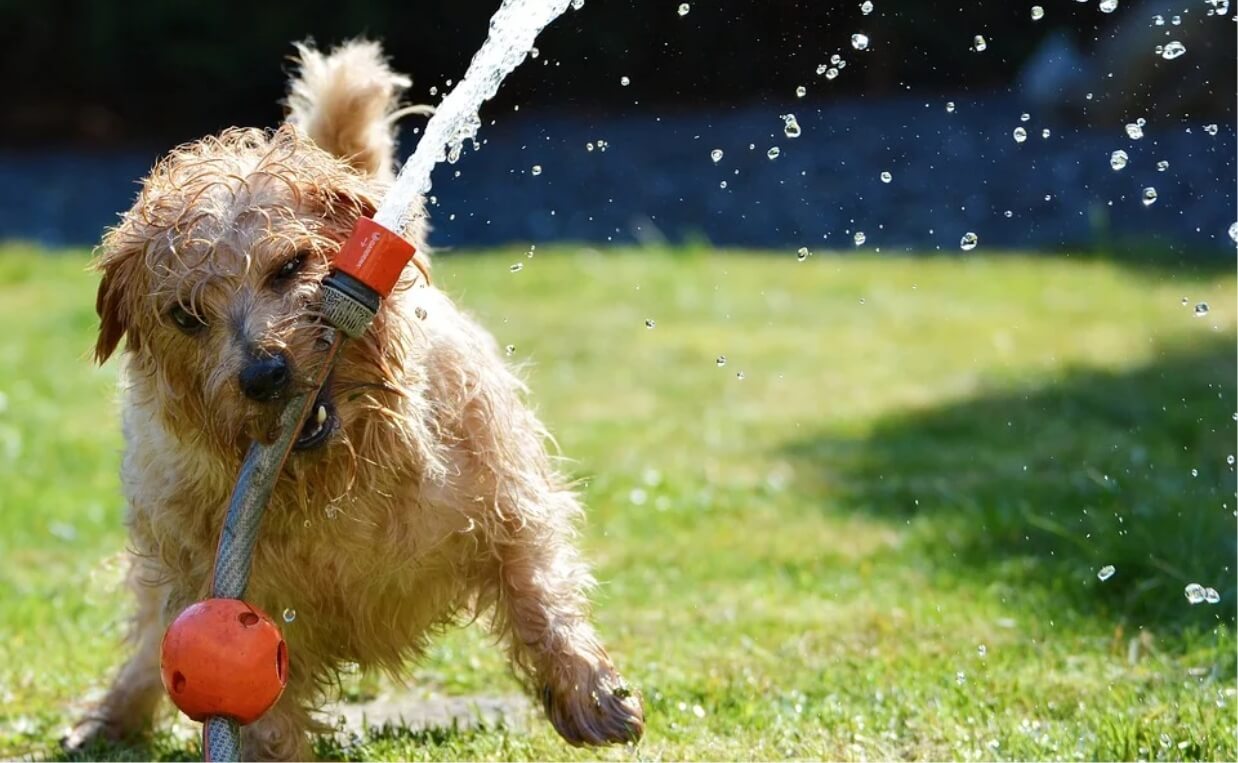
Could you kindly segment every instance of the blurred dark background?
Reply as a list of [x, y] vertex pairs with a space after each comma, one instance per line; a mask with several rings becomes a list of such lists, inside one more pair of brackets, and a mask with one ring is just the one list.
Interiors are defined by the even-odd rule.
[[[859, 0], [698, 0], [680, 17], [678, 0], [588, 0], [580, 10], [570, 10], [538, 39], [539, 56], [517, 69], [483, 113], [483, 149], [435, 176], [440, 244], [467, 245], [562, 239], [604, 241], [705, 239], [718, 244], [848, 246], [856, 229], [865, 230], [869, 245], [916, 250], [956, 246], [961, 230], [976, 230], [984, 243], [1010, 247], [1106, 246], [1128, 239], [1191, 250], [1229, 248], [1234, 202], [1235, 34], [1227, 0], [1124, 0], [1109, 14], [1096, 1], [1042, 0], [1044, 19], [1032, 20], [1030, 2], [878, 0], [866, 15]], [[0, 54], [7, 91], [0, 129], [0, 238], [30, 238], [53, 244], [91, 243], [133, 196], [134, 182], [167, 147], [231, 126], [277, 124], [293, 41], [312, 39], [324, 47], [359, 34], [383, 40], [397, 68], [414, 76], [411, 101], [435, 103], [462, 72], [483, 38], [498, 0], [237, 3], [0, 0]], [[781, 114], [795, 112], [805, 133], [793, 140], [783, 136]], [[1167, 61], [1154, 51], [1173, 39], [1187, 46], [1183, 57]], [[1108, 155], [1120, 147], [1132, 155], [1129, 169], [1113, 172]], [[1131, 142], [1123, 125], [1145, 118], [1145, 138]], [[835, 79], [819, 73], [836, 53], [846, 62]], [[411, 151], [417, 118], [409, 118], [403, 148]], [[855, 31], [871, 38], [867, 51], [851, 48]], [[1142, 189], [1157, 187], [1158, 203], [1143, 207]], [[1011, 135], [1021, 124], [1031, 137], [1021, 145]], [[726, 153], [716, 166], [708, 157], [713, 147]], [[777, 144], [783, 154], [770, 161], [765, 152]]]

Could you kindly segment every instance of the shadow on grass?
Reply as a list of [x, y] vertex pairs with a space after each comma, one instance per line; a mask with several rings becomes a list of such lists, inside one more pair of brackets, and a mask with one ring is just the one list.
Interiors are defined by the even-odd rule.
[[[1117, 616], [1133, 624], [1171, 628], [1235, 618], [1235, 472], [1226, 457], [1235, 452], [1235, 337], [1228, 334], [1186, 347], [1162, 349], [1157, 362], [1117, 372], [1084, 368], [1069, 369], [1044, 386], [996, 390], [940, 407], [891, 415], [859, 439], [822, 434], [787, 446], [803, 480], [827, 493], [847, 510], [867, 512], [909, 528], [910, 550], [929, 560], [935, 580], [982, 581], [1011, 599], [1068, 607], [1082, 616]], [[1220, 590], [1222, 602], [1189, 607], [1183, 588], [1192, 581]], [[1096, 574], [1109, 564], [1117, 570], [1105, 583]]]

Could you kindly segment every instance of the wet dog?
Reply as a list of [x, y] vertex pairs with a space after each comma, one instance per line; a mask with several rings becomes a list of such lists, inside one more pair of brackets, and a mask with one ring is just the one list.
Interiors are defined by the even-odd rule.
[[[244, 755], [259, 758], [307, 758], [313, 709], [327, 698], [337, 669], [348, 662], [399, 673], [440, 626], [482, 615], [502, 637], [514, 666], [566, 741], [590, 745], [637, 740], [644, 729], [641, 702], [623, 683], [588, 619], [589, 569], [572, 543], [582, 506], [546, 452], [547, 432], [521, 399], [526, 390], [503, 362], [494, 339], [426, 280], [429, 264], [424, 215], [405, 234], [417, 247], [418, 268], [410, 268], [364, 338], [346, 344], [275, 488], [256, 549], [247, 600], [270, 613], [297, 612], [284, 629], [292, 660], [288, 688], [274, 709], [243, 731]], [[359, 215], [372, 215], [392, 178], [395, 116], [407, 79], [391, 71], [375, 43], [353, 42], [325, 55], [303, 46], [289, 95], [287, 123], [274, 130], [233, 129], [171, 151], [145, 179], [136, 203], [104, 238], [97, 257], [100, 328], [95, 353], [101, 363], [124, 343], [121, 399], [125, 449], [121, 468], [132, 554], [130, 582], [139, 603], [132, 634], [134, 650], [99, 706], [75, 730], [70, 745], [139, 733], [149, 726], [162, 694], [158, 653], [164, 628], [185, 606], [207, 596], [218, 535], [238, 468], [249, 444], [270, 437], [283, 401], [306, 384], [329, 339], [314, 305], [321, 280]]]

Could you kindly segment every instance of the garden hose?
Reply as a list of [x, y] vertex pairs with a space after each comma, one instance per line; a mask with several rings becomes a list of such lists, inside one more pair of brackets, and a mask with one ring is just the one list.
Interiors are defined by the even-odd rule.
[[[213, 573], [212, 597], [240, 600], [245, 594], [251, 571], [253, 554], [262, 516], [285, 463], [346, 338], [362, 337], [377, 313], [382, 300], [390, 294], [415, 250], [410, 242], [368, 218], [362, 216], [334, 261], [332, 271], [322, 283], [321, 312], [331, 325], [330, 345], [309, 386], [288, 400], [279, 418], [279, 434], [272, 443], [253, 442], [244, 458], [231, 498], [219, 541]], [[225, 713], [207, 716], [203, 729], [203, 756], [206, 761], [240, 760], [239, 723]]]

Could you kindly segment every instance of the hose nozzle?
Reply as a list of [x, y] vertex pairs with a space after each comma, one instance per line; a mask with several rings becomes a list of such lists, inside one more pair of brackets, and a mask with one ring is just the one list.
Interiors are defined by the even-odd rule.
[[329, 321], [352, 338], [361, 337], [377, 313], [382, 298], [389, 296], [404, 269], [415, 253], [415, 249], [410, 242], [367, 217], [361, 217], [333, 263], [334, 269], [322, 283], [322, 310]]

